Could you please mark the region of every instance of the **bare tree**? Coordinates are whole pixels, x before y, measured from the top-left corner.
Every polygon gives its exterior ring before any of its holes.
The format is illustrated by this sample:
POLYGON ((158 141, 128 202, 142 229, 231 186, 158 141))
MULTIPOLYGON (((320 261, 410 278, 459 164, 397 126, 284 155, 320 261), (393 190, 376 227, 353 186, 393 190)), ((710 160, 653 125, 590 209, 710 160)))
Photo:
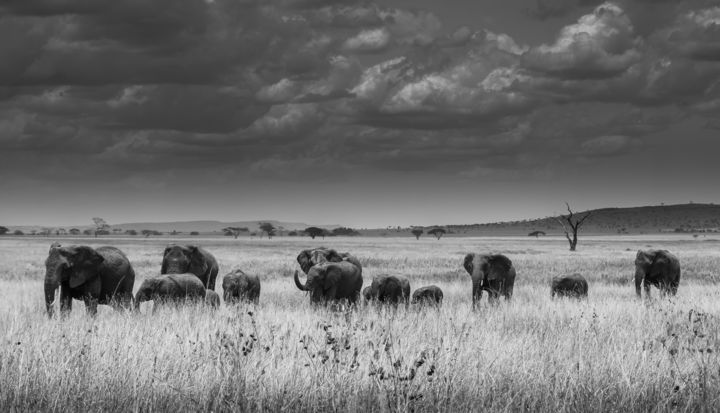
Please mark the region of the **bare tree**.
POLYGON ((424 230, 423 229, 419 227, 416 227, 411 230, 411 233, 415 236, 418 241, 420 237, 424 232, 424 230))
POLYGON ((568 215, 561 215, 558 217, 553 217, 561 226, 570 245, 570 251, 576 251, 576 248, 578 240, 577 235, 578 231, 589 217, 593 214, 591 211, 586 211, 582 217, 577 217, 567 202, 566 205, 568 211, 568 215), (572 238, 570 234, 572 231, 572 238))
POLYGON ((227 227, 222 229, 226 236, 232 236, 236 239, 237 239, 240 233, 243 232, 247 232, 249 228, 243 227, 227 227))
POLYGON ((97 217, 93 217, 92 219, 95 225, 95 229, 94 234, 96 238, 100 234, 102 235, 107 234, 110 227, 104 219, 97 217))

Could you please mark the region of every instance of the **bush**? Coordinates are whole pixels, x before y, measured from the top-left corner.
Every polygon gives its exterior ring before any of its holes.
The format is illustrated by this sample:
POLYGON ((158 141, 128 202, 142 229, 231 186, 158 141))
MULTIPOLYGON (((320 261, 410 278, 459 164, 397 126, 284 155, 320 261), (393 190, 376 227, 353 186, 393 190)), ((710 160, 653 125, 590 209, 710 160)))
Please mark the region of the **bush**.
POLYGON ((190 232, 191 237, 192 236, 195 236, 199 235, 199 232, 195 231, 194 231, 190 232))

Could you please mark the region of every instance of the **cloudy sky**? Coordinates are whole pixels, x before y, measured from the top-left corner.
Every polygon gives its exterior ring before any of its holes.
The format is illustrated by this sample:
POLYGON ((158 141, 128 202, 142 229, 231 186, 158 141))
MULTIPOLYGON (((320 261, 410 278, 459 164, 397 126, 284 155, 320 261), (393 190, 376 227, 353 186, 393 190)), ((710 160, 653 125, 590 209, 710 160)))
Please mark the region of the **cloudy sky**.
POLYGON ((111 224, 131 221, 208 219, 231 220, 272 219, 357 226, 410 225, 481 222, 542 216, 561 211, 566 200, 578 209, 647 204, 720 201, 717 182, 720 175, 720 7, 717 0, 617 0, 387 0, 383 1, 323 0, 3 0, 0 9, 0 225, 29 224, 61 225, 89 223, 92 216, 102 216, 111 224))

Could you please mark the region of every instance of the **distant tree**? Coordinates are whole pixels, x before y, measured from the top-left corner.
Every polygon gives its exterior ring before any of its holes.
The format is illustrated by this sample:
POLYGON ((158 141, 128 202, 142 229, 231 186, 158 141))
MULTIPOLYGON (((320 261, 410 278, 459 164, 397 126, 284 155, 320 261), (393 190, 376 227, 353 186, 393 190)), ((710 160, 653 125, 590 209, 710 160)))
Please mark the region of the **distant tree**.
POLYGON ((15 230, 13 233, 13 235, 21 236, 24 235, 23 231, 19 230, 15 230))
POLYGON ((536 230, 536 231, 531 232, 527 235, 530 236, 534 236, 537 238, 539 238, 540 235, 544 236, 547 234, 543 231, 536 230))
POLYGON ((302 231, 309 236, 313 239, 314 239, 318 236, 322 236, 324 240, 325 235, 328 233, 327 230, 317 227, 309 227, 302 231))
POLYGON ((257 233, 255 232, 251 232, 249 235, 252 237, 257 236, 257 233))
POLYGON ((441 228, 434 228, 426 232, 436 237, 438 239, 436 240, 440 240, 443 235, 447 232, 445 229, 441 228))
POLYGON ((176 230, 174 230, 169 234, 174 236, 177 235, 181 234, 183 233, 176 230))
POLYGON ((195 231, 194 231, 190 232, 191 237, 192 236, 195 236, 199 235, 199 232, 195 231))
POLYGON ((53 230, 52 228, 46 227, 42 227, 41 230, 40 234, 45 236, 49 236, 52 234, 53 230))
POLYGON ((578 242, 577 234, 579 230, 586 221, 592 214, 591 211, 586 211, 582 217, 577 217, 567 202, 566 205, 568 211, 568 215, 562 215, 553 218, 561 225, 570 246, 570 251, 576 251, 577 242, 578 242))
POLYGON ((70 234, 73 235, 80 235, 81 231, 79 229, 75 228, 71 228, 69 231, 70 234))
POLYGON ((134 236, 138 235, 138 232, 134 229, 129 229, 125 231, 125 234, 132 236, 134 236))
POLYGON ((243 227, 227 227, 222 229, 222 230, 226 236, 232 236, 236 239, 237 239, 241 232, 247 232, 249 228, 243 227))
POLYGON ((270 240, 275 233, 276 229, 271 223, 267 222, 261 222, 259 225, 260 230, 261 230, 266 233, 270 240))
POLYGON ((161 234, 159 232, 155 230, 143 229, 142 231, 141 229, 141 234, 147 238, 148 237, 152 235, 157 235, 161 234))
POLYGON ((57 228, 55 232, 57 236, 66 235, 67 235, 67 230, 63 228, 57 228))
POLYGON ((351 228, 347 227, 340 227, 333 229, 330 234, 330 235, 335 236, 359 236, 360 234, 359 232, 351 228))
POLYGON ((288 231, 288 236, 296 236, 299 234, 295 231, 290 231, 289 233, 288 231))
POLYGON ((95 230, 94 232, 96 239, 98 235, 103 235, 110 232, 108 232, 110 228, 110 227, 105 220, 99 217, 93 217, 92 219, 94 223, 95 227, 95 230))
POLYGON ((36 235, 37 234, 37 230, 34 229, 30 231, 31 236, 32 235, 36 235))
POLYGON ((422 228, 418 227, 411 229, 411 233, 415 236, 418 241, 420 237, 424 232, 424 231, 422 228))
POLYGON ((89 229, 87 229, 83 231, 83 234, 86 235, 92 235, 93 233, 93 231, 89 229))
POLYGON ((113 228, 112 231, 114 233, 117 235, 118 235, 123 232, 122 228, 113 228))
POLYGON ((10 230, 6 227, 2 226, 0 226, 0 235, 4 235, 8 233, 9 231, 10 230))

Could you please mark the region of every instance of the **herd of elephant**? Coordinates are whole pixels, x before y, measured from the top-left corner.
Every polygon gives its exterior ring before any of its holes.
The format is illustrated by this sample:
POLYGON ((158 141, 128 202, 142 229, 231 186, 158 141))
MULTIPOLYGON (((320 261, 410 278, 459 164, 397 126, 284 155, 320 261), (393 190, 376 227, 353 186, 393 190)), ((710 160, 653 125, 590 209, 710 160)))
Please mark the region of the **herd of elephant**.
MULTIPOLYGON (((46 261, 45 292, 46 308, 49 316, 53 315, 56 289, 60 288, 60 312, 70 312, 73 299, 84 300, 88 313, 97 314, 97 304, 111 305, 117 309, 133 309, 138 312, 141 302, 153 300, 153 311, 165 304, 176 305, 190 301, 204 303, 213 308, 220 307, 220 296, 214 291, 219 268, 217 261, 211 253, 196 245, 169 245, 164 251, 160 275, 145 279, 133 298, 135 273, 126 255, 116 247, 65 246, 53 243, 46 261)), ((414 303, 439 306, 444 298, 442 290, 434 285, 418 288, 411 294, 410 282, 405 276, 384 274, 373 277, 372 283, 363 290, 362 265, 355 256, 322 247, 302 251, 296 259, 307 278, 303 285, 296 270, 293 277, 298 290, 309 292, 311 304, 346 301, 353 306, 362 296, 366 301, 393 305, 414 303)), ((511 299, 516 276, 516 271, 511 260, 503 254, 482 254, 470 253, 465 256, 463 266, 472 279, 472 295, 473 309, 479 303, 483 290, 488 293, 490 303, 497 303, 499 296, 511 299)), ((680 266, 677 257, 666 250, 639 250, 635 260, 635 281, 636 293, 640 298, 642 285, 648 297, 653 284, 664 294, 676 295, 680 277, 680 266)), ((261 289, 260 278, 236 269, 222 277, 223 297, 226 305, 243 301, 258 303, 261 289)), ((576 274, 553 277, 551 285, 551 296, 583 298, 588 296, 588 283, 582 275, 576 274)))

